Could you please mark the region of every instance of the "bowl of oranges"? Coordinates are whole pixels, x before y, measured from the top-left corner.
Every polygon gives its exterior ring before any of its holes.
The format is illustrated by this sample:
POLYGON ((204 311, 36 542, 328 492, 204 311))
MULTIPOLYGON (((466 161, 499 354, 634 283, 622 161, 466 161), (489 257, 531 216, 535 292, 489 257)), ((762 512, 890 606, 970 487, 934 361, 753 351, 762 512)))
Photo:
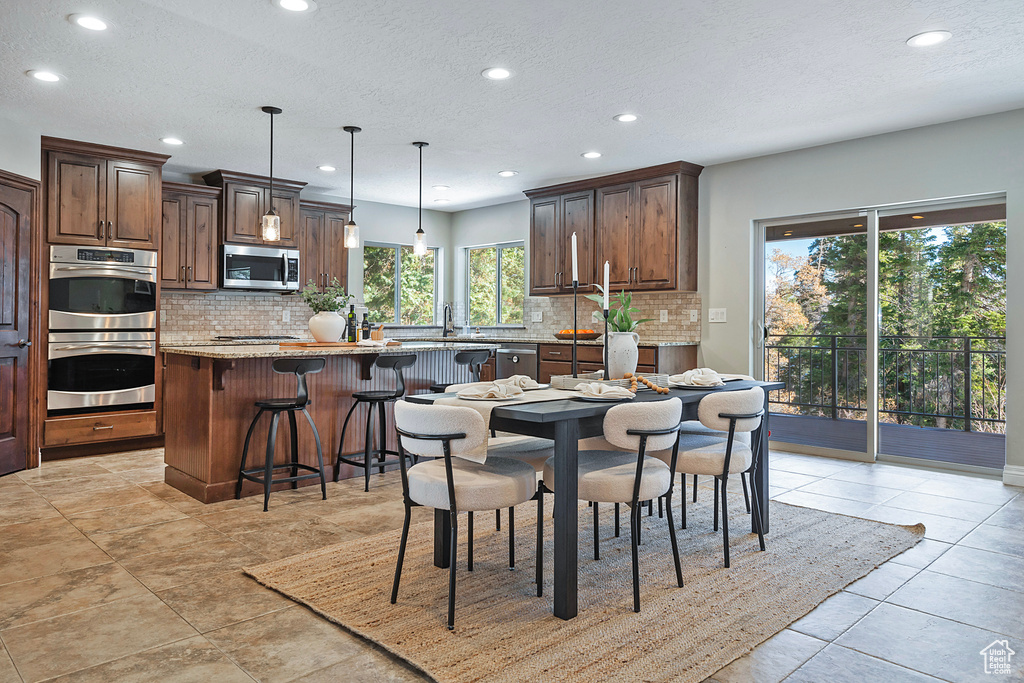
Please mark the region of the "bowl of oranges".
MULTIPOLYGON (((576 339, 579 341, 594 340, 600 337, 601 334, 591 329, 576 329, 576 339)), ((553 334, 559 340, 573 340, 573 329, 564 329, 553 334)))

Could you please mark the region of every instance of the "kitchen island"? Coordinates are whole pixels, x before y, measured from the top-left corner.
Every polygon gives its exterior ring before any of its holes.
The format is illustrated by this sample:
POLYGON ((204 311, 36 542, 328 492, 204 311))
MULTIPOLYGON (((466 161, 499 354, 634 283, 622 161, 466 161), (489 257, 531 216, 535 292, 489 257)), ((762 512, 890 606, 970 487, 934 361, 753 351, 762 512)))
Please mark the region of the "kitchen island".
MULTIPOLYGON (((247 345, 172 345, 160 347, 163 358, 164 415, 166 483, 207 504, 233 498, 245 435, 256 412, 254 401, 295 396, 296 386, 294 375, 276 375, 270 366, 276 357, 325 357, 328 361, 323 371, 308 377, 310 403, 307 408, 317 427, 322 442, 325 468, 335 461, 343 420, 352 403, 352 392, 394 389, 394 379, 392 371, 376 372, 373 363, 379 354, 415 353, 418 361, 404 372, 407 394, 428 392, 432 382, 463 382, 471 380, 468 368, 453 363, 456 351, 497 348, 493 343, 429 342, 410 342, 384 349, 365 347, 329 347, 323 348, 281 347, 275 344, 247 345)), ((263 419, 256 428, 250 446, 250 465, 263 462, 270 419, 263 419)), ((316 465, 315 443, 310 429, 299 420, 299 461, 305 464, 316 465)), ((363 451, 363 423, 354 416, 346 437, 345 454, 363 451)), ((278 431, 276 452, 278 464, 284 463, 290 452, 288 428, 283 425, 278 431)), ((393 416, 388 410, 388 447, 396 448, 393 416)), ((244 482, 242 496, 261 494, 263 489, 253 482, 244 482)), ((341 468, 341 477, 355 476, 356 469, 346 465, 341 468)))

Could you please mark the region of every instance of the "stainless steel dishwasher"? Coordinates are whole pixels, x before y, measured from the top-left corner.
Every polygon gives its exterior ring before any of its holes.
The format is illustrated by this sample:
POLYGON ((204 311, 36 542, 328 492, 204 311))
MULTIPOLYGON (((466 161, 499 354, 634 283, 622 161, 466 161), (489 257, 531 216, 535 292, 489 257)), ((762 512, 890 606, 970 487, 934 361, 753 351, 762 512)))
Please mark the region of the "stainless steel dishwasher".
POLYGON ((516 375, 525 375, 536 380, 538 375, 538 353, 536 344, 516 343, 503 343, 496 351, 496 378, 501 379, 516 375))

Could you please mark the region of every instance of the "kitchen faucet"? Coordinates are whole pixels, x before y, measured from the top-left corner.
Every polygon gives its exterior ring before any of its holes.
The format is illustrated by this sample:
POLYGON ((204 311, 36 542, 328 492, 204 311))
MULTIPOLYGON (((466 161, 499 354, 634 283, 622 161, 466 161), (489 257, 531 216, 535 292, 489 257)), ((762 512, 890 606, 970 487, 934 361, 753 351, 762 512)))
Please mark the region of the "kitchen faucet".
POLYGON ((451 304, 446 302, 443 308, 443 326, 442 337, 446 338, 450 335, 454 335, 454 331, 453 308, 451 304))

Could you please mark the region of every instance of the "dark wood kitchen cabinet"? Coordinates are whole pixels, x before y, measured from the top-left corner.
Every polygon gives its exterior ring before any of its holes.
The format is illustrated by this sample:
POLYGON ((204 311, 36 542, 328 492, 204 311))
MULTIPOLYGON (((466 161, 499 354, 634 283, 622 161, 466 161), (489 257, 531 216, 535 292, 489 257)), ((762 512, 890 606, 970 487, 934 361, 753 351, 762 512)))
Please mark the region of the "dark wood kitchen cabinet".
POLYGON ((42 137, 42 146, 46 159, 45 167, 47 194, 47 238, 49 243, 146 249, 156 249, 160 238, 162 166, 169 156, 54 138, 42 137))
POLYGON ((305 200, 300 203, 301 218, 299 233, 300 265, 300 281, 303 287, 310 281, 322 288, 336 278, 347 291, 348 251, 344 244, 344 226, 348 222, 351 212, 351 207, 347 205, 305 200))
POLYGON ((604 262, 609 262, 611 289, 637 291, 668 290, 697 290, 697 199, 698 177, 703 167, 684 161, 526 191, 531 200, 530 295, 571 293, 569 237, 575 230, 579 244, 581 290, 594 291, 593 283, 602 283, 604 262))
POLYGON ((221 191, 217 188, 179 183, 164 182, 163 187, 162 233, 158 260, 161 289, 215 290, 218 286, 218 245, 217 224, 221 191))
POLYGON ((221 241, 225 243, 242 244, 265 244, 278 247, 295 248, 300 247, 300 206, 299 193, 306 183, 275 178, 272 202, 269 177, 222 170, 217 170, 203 176, 204 183, 222 189, 220 220, 222 227, 221 241), (281 240, 266 243, 263 239, 261 227, 262 217, 272 205, 281 219, 281 240))
POLYGON ((564 294, 572 292, 572 263, 571 236, 576 233, 580 292, 596 292, 594 285, 594 191, 584 191, 535 199, 531 203, 531 266, 530 295, 564 294))

